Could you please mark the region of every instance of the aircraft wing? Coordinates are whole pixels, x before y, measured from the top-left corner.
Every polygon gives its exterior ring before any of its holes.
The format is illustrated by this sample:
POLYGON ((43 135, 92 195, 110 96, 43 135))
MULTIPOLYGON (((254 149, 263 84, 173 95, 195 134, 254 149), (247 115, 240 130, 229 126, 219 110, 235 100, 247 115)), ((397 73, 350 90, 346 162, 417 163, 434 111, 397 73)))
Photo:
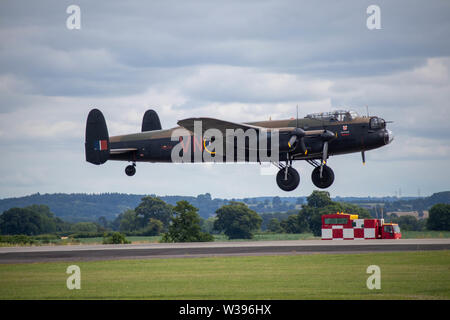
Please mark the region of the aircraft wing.
MULTIPOLYGON (((202 132, 202 136, 206 130, 211 129, 217 129, 221 131, 224 137, 226 135, 226 129, 234 129, 232 130, 241 129, 245 131, 248 129, 254 129, 258 134, 260 130, 270 130, 272 129, 243 123, 239 123, 221 120, 213 118, 199 117, 201 118, 190 118, 178 121, 177 124, 194 133, 194 122, 198 121, 201 122, 202 132)), ((325 131, 320 129, 321 130, 305 130, 305 136, 309 136, 312 137, 321 135, 325 131)), ((289 131, 294 128, 275 128, 281 131, 289 131)))
POLYGON ((217 129, 221 131, 224 136, 226 136, 226 130, 229 129, 235 130, 237 129, 241 129, 245 131, 248 129, 255 129, 258 133, 260 129, 266 129, 262 127, 246 124, 227 121, 211 118, 207 118, 204 117, 200 118, 190 118, 178 121, 177 124, 194 133, 194 122, 198 121, 201 122, 202 132, 202 136, 206 130, 211 129, 217 129))

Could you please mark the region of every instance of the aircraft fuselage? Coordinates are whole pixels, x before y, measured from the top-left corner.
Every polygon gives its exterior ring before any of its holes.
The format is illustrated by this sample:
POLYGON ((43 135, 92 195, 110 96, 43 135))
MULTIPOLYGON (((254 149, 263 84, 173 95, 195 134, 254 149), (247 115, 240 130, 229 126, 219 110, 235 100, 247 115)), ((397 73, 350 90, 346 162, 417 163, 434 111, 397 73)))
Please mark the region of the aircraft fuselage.
MULTIPOLYGON (((327 130, 335 133, 335 138, 329 142, 329 156, 372 150, 388 144, 392 139, 392 133, 384 127, 371 128, 371 118, 361 117, 348 121, 323 122, 315 119, 298 119, 298 126, 306 130, 327 130)), ((180 141, 171 139, 173 132, 182 127, 177 127, 169 129, 157 130, 109 137, 111 149, 121 149, 136 148, 135 152, 120 154, 111 154, 109 160, 144 162, 172 162, 172 150, 180 141)), ((286 120, 264 121, 246 123, 266 128, 269 132, 275 129, 279 129, 279 143, 281 147, 287 145, 292 130, 297 124, 295 119, 286 120)), ((293 153, 293 160, 320 159, 322 155, 323 141, 318 136, 305 137, 305 142, 308 150, 308 154, 293 153)), ((184 148, 191 148, 191 152, 204 151, 205 147, 201 137, 194 136, 190 131, 190 141, 183 141, 184 148)), ((280 148, 279 161, 287 161, 287 153, 280 148)), ((202 161, 218 161, 210 158, 202 159, 202 161)), ((224 157, 220 160, 224 162, 231 160, 224 157)), ((244 161, 249 161, 248 156, 244 161)), ((234 163, 237 159, 231 159, 234 163)))

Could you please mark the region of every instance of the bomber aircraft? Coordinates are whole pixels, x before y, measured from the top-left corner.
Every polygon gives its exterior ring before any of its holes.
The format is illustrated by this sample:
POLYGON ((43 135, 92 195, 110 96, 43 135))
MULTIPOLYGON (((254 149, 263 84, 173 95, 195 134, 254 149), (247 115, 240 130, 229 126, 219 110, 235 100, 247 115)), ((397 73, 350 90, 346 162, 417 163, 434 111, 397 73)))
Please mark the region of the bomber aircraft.
POLYGON ((314 186, 324 189, 332 185, 334 178, 334 171, 326 164, 329 156, 360 152, 365 164, 365 151, 375 149, 389 144, 393 139, 393 133, 386 128, 386 120, 376 116, 360 116, 354 111, 342 110, 320 113, 309 114, 302 118, 293 118, 286 120, 274 120, 239 123, 210 118, 190 118, 178 121, 179 128, 162 129, 158 114, 153 110, 147 110, 143 118, 141 132, 132 134, 109 136, 105 118, 100 110, 92 109, 87 117, 85 143, 85 151, 86 161, 98 165, 102 164, 109 160, 116 160, 132 162, 124 169, 127 176, 133 176, 136 172, 136 162, 271 162, 279 168, 275 181, 282 190, 289 191, 296 189, 300 182, 299 172, 291 166, 294 160, 305 160, 314 167, 311 177, 314 186))

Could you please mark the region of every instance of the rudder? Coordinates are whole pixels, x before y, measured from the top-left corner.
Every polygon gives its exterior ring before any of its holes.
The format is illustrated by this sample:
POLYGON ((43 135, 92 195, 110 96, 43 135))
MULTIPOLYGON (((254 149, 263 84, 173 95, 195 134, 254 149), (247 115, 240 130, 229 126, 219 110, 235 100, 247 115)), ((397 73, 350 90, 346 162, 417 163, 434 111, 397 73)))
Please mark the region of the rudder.
POLYGON ((110 147, 108 131, 105 119, 101 111, 97 109, 92 109, 89 113, 86 124, 85 149, 86 161, 94 164, 99 165, 104 163, 108 160, 110 152, 110 147))
POLYGON ((161 130, 162 128, 160 121, 160 120, 157 114, 154 110, 151 109, 146 111, 143 118, 142 127, 142 132, 157 130, 161 130))

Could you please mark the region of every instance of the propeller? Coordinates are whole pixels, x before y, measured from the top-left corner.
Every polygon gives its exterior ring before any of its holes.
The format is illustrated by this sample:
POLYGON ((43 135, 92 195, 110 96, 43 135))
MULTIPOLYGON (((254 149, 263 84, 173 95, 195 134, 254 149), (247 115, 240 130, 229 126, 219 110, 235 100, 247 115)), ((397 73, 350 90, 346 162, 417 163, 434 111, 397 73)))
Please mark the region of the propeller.
POLYGON ((297 127, 292 131, 291 136, 288 142, 288 145, 291 150, 295 150, 297 146, 298 143, 299 145, 301 150, 305 155, 307 154, 307 150, 305 145, 304 140, 305 133, 303 129, 297 127))
POLYGON ((325 142, 323 142, 322 161, 320 167, 320 178, 322 178, 323 168, 324 165, 326 165, 326 161, 328 157, 328 142, 336 137, 334 133, 330 131, 326 130, 321 134, 321 139, 325 142))
POLYGON ((362 161, 363 165, 365 165, 365 161, 366 163, 365 158, 365 151, 363 151, 365 150, 361 151, 362 161))
POLYGON ((296 128, 292 131, 291 136, 288 142, 288 146, 291 150, 292 151, 296 149, 297 145, 298 143, 303 154, 307 155, 307 149, 304 141, 305 131, 298 126, 298 104, 297 106, 297 107, 296 128))

